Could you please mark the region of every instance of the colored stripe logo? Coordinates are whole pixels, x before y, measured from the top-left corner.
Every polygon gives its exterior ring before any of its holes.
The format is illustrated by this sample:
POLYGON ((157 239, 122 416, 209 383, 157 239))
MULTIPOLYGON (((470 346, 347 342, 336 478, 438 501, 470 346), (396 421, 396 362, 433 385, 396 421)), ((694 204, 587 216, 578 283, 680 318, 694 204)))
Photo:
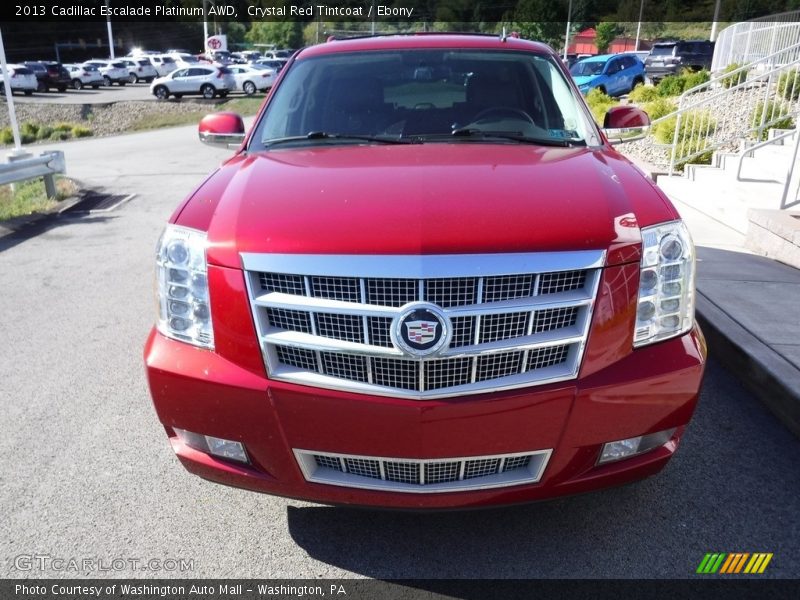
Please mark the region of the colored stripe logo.
POLYGON ((701 574, 759 574, 764 573, 773 556, 773 553, 707 553, 697 568, 696 573, 701 574))

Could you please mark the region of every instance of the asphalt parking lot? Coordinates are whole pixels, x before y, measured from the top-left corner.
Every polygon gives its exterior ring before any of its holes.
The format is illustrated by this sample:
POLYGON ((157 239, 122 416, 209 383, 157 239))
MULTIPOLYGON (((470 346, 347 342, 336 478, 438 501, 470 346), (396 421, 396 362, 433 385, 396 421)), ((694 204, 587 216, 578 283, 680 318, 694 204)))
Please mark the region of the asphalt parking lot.
MULTIPOLYGON (((113 212, 54 219, 0 239, 0 311, 5 315, 0 352, 4 433, 0 438, 1 513, 0 572, 4 576, 87 576, 84 572, 20 571, 18 557, 36 554, 65 558, 188 559, 194 562, 190 572, 162 572, 122 569, 113 576, 463 578, 602 577, 691 577, 706 552, 774 552, 774 557, 763 578, 800 576, 800 442, 711 358, 698 411, 675 458, 660 475, 637 484, 583 496, 506 509, 435 514, 380 512, 325 507, 222 487, 188 475, 173 456, 150 402, 140 354, 153 318, 153 249, 163 224, 179 201, 228 153, 199 145, 193 128, 182 128, 61 144, 70 174, 88 184, 135 197, 113 212)), ((147 88, 142 84, 118 93, 147 88)))

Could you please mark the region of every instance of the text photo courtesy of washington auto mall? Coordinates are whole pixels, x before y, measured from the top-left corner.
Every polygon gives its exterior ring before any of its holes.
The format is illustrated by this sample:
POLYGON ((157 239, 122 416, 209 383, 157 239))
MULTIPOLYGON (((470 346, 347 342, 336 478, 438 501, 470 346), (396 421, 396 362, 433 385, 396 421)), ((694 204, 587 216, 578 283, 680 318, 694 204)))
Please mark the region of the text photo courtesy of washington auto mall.
POLYGON ((397 599, 670 596, 681 597, 796 598, 800 573, 800 137, 800 3, 794 0, 329 0, 16 0, 0 5, 0 440, 0 599, 313 598, 397 599))

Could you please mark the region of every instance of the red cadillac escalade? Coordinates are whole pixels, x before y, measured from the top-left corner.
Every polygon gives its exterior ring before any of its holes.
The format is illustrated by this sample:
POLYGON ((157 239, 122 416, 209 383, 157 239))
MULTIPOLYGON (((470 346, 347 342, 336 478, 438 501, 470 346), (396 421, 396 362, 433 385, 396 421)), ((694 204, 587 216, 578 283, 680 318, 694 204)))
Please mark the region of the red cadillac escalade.
POLYGON ((695 256, 692 241, 676 210, 654 183, 611 147, 613 143, 641 137, 650 121, 636 107, 613 107, 599 130, 558 56, 547 46, 506 36, 427 34, 332 41, 302 50, 288 63, 246 137, 242 120, 232 113, 215 114, 200 122, 200 139, 239 148, 174 213, 157 246, 158 318, 144 351, 153 402, 175 452, 188 471, 218 483, 323 503, 403 508, 463 508, 524 502, 599 489, 644 478, 658 472, 673 455, 695 409, 707 351, 694 317, 695 256))

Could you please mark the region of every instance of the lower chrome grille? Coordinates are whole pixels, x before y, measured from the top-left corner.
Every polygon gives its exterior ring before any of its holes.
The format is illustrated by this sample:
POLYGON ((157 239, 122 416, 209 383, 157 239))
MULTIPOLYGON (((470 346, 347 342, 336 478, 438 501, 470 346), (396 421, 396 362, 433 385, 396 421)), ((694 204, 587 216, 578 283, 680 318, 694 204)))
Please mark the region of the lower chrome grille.
POLYGON ((242 254, 253 312, 270 378, 301 384, 363 393, 421 399, 447 397, 561 381, 577 377, 604 258, 602 250, 565 253, 422 256, 347 256, 242 254), (443 328, 449 328, 449 343, 434 355, 419 358, 393 345, 400 317, 409 304, 429 302, 444 314, 443 328))
POLYGON ((501 455, 435 459, 409 459, 350 455, 294 449, 294 454, 306 480, 311 482, 367 489, 420 493, 447 492, 491 488, 534 483, 541 479, 552 451, 551 449, 501 455))

